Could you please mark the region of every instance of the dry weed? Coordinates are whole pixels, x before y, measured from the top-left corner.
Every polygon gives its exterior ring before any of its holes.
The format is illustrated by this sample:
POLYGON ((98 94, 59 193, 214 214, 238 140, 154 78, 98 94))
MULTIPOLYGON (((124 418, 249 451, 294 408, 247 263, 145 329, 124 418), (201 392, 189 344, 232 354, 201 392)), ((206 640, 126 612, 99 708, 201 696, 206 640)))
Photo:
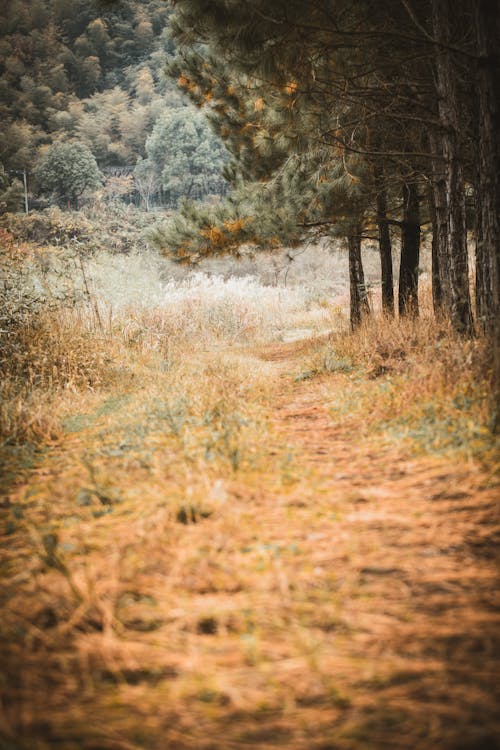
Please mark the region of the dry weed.
MULTIPOLYGON (((203 285, 186 286, 164 306, 98 308, 94 305, 19 319, 7 342, 4 430, 8 442, 59 438, 50 451, 25 471, 26 481, 7 489, 3 512, 0 745, 11 750, 226 750, 251 746, 274 750, 443 749, 493 747, 500 733, 495 712, 495 543, 497 531, 491 447, 473 446, 471 425, 486 430, 487 399, 484 343, 464 343, 424 317, 419 323, 371 321, 354 335, 338 334, 312 341, 261 346, 276 313, 249 309, 256 287, 245 282, 250 291, 242 300, 213 290, 203 302, 203 285), (419 441, 432 458, 414 451, 419 441)), ((259 299, 263 308, 274 298, 265 291, 259 299)), ((292 304, 287 314, 306 314, 292 304)))
POLYGON ((493 410, 490 385, 491 355, 487 339, 464 340, 455 334, 446 323, 437 323, 431 316, 423 315, 419 320, 395 320, 378 317, 366 321, 357 331, 350 335, 334 334, 311 354, 297 375, 298 380, 335 372, 339 377, 337 393, 331 403, 332 415, 342 422, 361 422, 364 433, 373 432, 378 440, 387 438, 394 443, 409 441, 419 450, 428 451, 459 450, 478 457, 484 454, 494 458, 495 440, 489 429, 493 410))

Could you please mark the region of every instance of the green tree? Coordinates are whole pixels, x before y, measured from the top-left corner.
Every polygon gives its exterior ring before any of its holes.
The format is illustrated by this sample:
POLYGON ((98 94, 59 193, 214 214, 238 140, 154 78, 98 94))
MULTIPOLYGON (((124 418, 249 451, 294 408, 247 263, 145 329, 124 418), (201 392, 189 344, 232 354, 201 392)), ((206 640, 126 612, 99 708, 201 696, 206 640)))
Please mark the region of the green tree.
POLYGON ((61 205, 76 208, 84 192, 97 189, 102 183, 102 176, 92 152, 84 144, 76 143, 55 143, 44 152, 38 161, 35 168, 35 176, 40 188, 44 193, 51 194, 61 205))
POLYGON ((24 200, 24 190, 22 182, 18 179, 10 181, 8 175, 5 171, 3 164, 0 163, 0 212, 16 212, 22 209, 24 200))
POLYGON ((200 198, 212 192, 218 194, 223 186, 222 171, 228 157, 222 142, 213 134, 204 115, 191 107, 181 107, 164 113, 157 121, 146 143, 148 162, 156 165, 157 174, 161 177, 163 188, 169 195, 172 202, 176 203, 182 198, 200 198))
MULTIPOLYGON (((298 42, 291 33, 287 51, 295 50, 296 57, 286 59, 291 68, 289 74, 281 63, 280 55, 284 48, 274 45, 271 60, 263 47, 258 54, 252 51, 245 30, 243 46, 232 54, 219 34, 220 17, 212 26, 212 18, 200 33, 188 8, 195 4, 185 2, 174 20, 174 30, 182 43, 187 25, 202 44, 191 48, 192 35, 188 47, 183 47, 169 68, 197 105, 206 109, 216 129, 224 139, 233 157, 230 173, 235 181, 257 181, 253 192, 258 201, 247 212, 240 234, 253 232, 256 244, 299 241, 312 233, 341 234, 346 238, 349 251, 351 282, 351 321, 356 326, 368 311, 367 297, 361 260, 361 245, 369 202, 368 189, 372 187, 365 162, 337 136, 344 121, 360 120, 359 103, 331 97, 324 87, 324 79, 331 76, 326 69, 322 71, 323 83, 315 89, 307 46, 299 55, 298 42), (300 76, 306 76, 306 70, 308 74, 307 88, 300 85, 300 76), (300 59, 305 70, 294 70, 295 61, 300 59), (265 200, 262 206, 259 197, 265 184, 265 200)), ((205 216, 200 216, 200 239, 193 230, 192 243, 197 252, 207 253, 207 239, 213 240, 218 252, 238 240, 234 232, 223 240, 217 229, 227 235, 220 223, 211 231, 205 216)), ((306 36, 309 28, 320 29, 320 24, 309 27, 308 11, 292 2, 291 27, 280 23, 261 34, 261 26, 257 25, 258 10, 250 25, 255 33, 255 43, 270 32, 285 35, 292 30, 294 20, 301 20, 306 36)), ((179 226, 179 238, 189 232, 189 219, 193 224, 193 217, 188 217, 188 224, 179 226)), ((230 11, 223 18, 236 28, 237 21, 230 11)), ((186 254, 191 243, 182 241, 179 247, 182 254, 186 254)), ((255 12, 249 6, 244 9, 244 16, 255 12)), ((243 190, 243 204, 248 204, 248 197, 243 190)), ((270 16, 262 16, 264 27, 270 16)), ((229 226, 241 226, 228 219, 229 226)))

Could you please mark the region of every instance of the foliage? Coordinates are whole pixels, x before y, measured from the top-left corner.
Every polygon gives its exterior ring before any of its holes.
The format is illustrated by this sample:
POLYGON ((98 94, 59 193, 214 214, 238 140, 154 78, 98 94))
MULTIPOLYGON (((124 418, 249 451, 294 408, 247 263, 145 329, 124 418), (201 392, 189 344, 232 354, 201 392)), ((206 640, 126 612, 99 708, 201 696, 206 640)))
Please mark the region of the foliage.
POLYGON ((206 257, 218 254, 238 253, 243 242, 256 242, 256 236, 252 230, 253 222, 251 217, 240 214, 238 207, 228 202, 221 206, 205 205, 196 205, 186 202, 180 205, 180 208, 167 222, 163 222, 152 230, 150 234, 152 241, 168 256, 181 263, 195 263, 206 257))
POLYGON ((4 119, 15 124, 24 122, 33 126, 39 138, 50 131, 53 120, 66 114, 74 103, 101 90, 124 84, 130 67, 139 65, 151 54, 151 48, 159 39, 169 13, 168 6, 159 0, 138 3, 128 0, 119 4, 96 4, 86 0, 49 2, 49 0, 18 0, 2 4, 0 29, 4 63, 0 76, 0 110, 4 119))
MULTIPOLYGON (((100 167, 124 168, 123 174, 129 177, 138 164, 136 187, 143 202, 149 206, 161 190, 159 180, 167 183, 174 203, 182 190, 192 197, 223 190, 224 184, 219 174, 223 149, 198 116, 188 117, 185 102, 165 73, 165 55, 173 52, 173 42, 166 29, 171 8, 162 0, 95 4, 92 0, 81 0, 77 2, 41 0, 31 3, 26 0, 11 1, 1 11, 0 47, 5 64, 0 67, 0 111, 4 124, 4 136, 0 145, 0 159, 8 170, 27 169, 30 186, 36 192, 37 186, 31 178, 32 165, 49 144, 77 142, 89 148, 100 167), (181 108, 187 116, 180 126, 178 148, 170 144, 178 135, 166 129, 166 123, 156 129, 153 140, 156 151, 167 150, 176 159, 175 174, 163 176, 148 156, 145 145, 161 117, 181 108), (182 180, 181 170, 188 165, 193 179, 182 180), (167 141, 161 141, 162 127, 167 141)), ((20 209, 18 183, 10 187, 4 201, 6 210, 20 209)), ((103 194, 114 201, 114 192, 103 194)))
POLYGON ((12 234, 14 239, 18 242, 27 242, 39 245, 68 245, 72 239, 90 246, 93 225, 81 215, 75 212, 68 212, 54 207, 42 211, 32 211, 27 215, 10 213, 1 217, 0 223, 2 227, 12 234))
POLYGON ((157 121, 150 136, 146 142, 146 148, 149 169, 154 171, 160 177, 163 187, 174 203, 181 198, 202 197, 212 192, 219 192, 221 188, 221 176, 222 168, 226 160, 225 151, 220 141, 212 133, 203 115, 190 107, 182 107, 164 113, 157 121))
POLYGON ((35 166, 35 175, 42 191, 53 195, 60 204, 78 208, 78 202, 85 192, 95 190, 102 184, 102 176, 92 152, 85 145, 78 143, 57 143, 50 146, 42 155, 35 166))
POLYGON ((349 173, 328 151, 318 149, 313 153, 290 156, 266 183, 258 182, 240 181, 227 199, 216 205, 183 204, 177 214, 151 233, 155 244, 171 257, 182 262, 197 262, 202 258, 225 253, 237 253, 239 245, 249 243, 262 248, 277 248, 283 245, 296 245, 320 235, 340 236, 348 232, 354 210, 362 211, 367 199, 362 178, 365 166, 363 159, 349 158, 349 173))
POLYGON ((4 169, 3 165, 0 162, 0 213, 19 210, 23 206, 24 200, 24 189, 23 185, 19 179, 14 179, 10 181, 7 174, 4 169))
POLYGON ((132 206, 125 206, 119 203, 110 203, 97 199, 79 211, 63 211, 55 206, 41 211, 30 211, 29 215, 8 213, 0 217, 0 226, 9 232, 15 241, 32 243, 39 246, 46 246, 68 250, 70 255, 77 250, 85 257, 105 250, 111 253, 125 253, 144 248, 146 244, 145 236, 149 223, 144 215, 132 206))

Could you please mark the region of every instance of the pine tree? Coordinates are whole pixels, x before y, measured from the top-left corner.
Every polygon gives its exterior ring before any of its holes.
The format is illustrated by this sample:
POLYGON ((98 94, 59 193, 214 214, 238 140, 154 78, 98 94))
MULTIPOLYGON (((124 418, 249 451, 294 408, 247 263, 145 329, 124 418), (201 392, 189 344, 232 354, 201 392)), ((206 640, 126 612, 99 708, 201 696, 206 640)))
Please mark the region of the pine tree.
MULTIPOLYGON (((478 247, 478 297, 484 319, 498 318, 498 148, 494 128, 498 123, 498 105, 493 94, 498 82, 498 61, 494 50, 498 39, 498 6, 488 0, 424 1, 415 9, 410 4, 386 0, 374 9, 370 3, 320 0, 305 4, 296 0, 258 0, 246 4, 215 1, 208 6, 201 0, 177 0, 172 21, 173 34, 183 49, 188 49, 178 71, 185 65, 187 87, 195 97, 212 96, 206 82, 213 78, 216 94, 220 79, 220 62, 214 67, 211 58, 223 62, 225 80, 240 98, 244 87, 256 94, 258 106, 276 117, 263 117, 252 137, 249 151, 259 152, 279 131, 290 152, 299 154, 319 143, 363 155, 372 166, 374 183, 371 211, 377 216, 386 274, 390 278, 387 228, 390 222, 401 227, 403 252, 399 307, 403 313, 416 312, 419 223, 416 205, 421 203, 425 185, 432 185, 430 214, 433 221, 433 279, 436 304, 458 331, 473 332, 467 260, 465 199, 467 183, 475 182, 478 247), (287 89, 292 92, 289 106, 269 106, 287 89), (471 165, 479 161, 485 168, 474 178, 471 165), (393 200, 404 189, 404 199, 393 200)), ((226 117, 242 175, 248 141, 243 134, 248 107, 208 104, 213 117, 220 122, 226 117)), ((390 308, 390 282, 386 282, 386 308, 390 308)), ((256 118, 248 118, 249 127, 254 128, 256 118)))

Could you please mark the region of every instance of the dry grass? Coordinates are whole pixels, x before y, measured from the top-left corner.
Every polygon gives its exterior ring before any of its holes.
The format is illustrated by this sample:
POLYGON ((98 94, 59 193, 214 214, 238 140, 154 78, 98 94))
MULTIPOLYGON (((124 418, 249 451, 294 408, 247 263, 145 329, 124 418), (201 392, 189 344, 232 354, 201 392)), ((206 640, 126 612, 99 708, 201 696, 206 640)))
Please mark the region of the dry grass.
POLYGON ((381 316, 367 321, 352 335, 335 334, 309 358, 304 371, 298 373, 298 377, 311 377, 324 373, 348 373, 331 406, 338 419, 355 421, 365 414, 364 433, 376 433, 377 438, 399 444, 405 440, 415 449, 425 452, 441 452, 448 449, 478 456, 495 449, 496 444, 490 430, 493 407, 491 392, 491 350, 488 340, 481 338, 466 341, 455 335, 446 323, 438 323, 426 311, 418 320, 388 320, 381 316))
POLYGON ((353 336, 344 334, 295 343, 261 343, 279 335, 283 318, 309 325, 306 308, 277 306, 278 327, 266 316, 270 297, 233 296, 194 284, 168 306, 49 312, 17 323, 8 341, 10 356, 5 359, 4 456, 16 469, 26 440, 52 447, 5 490, 2 580, 0 747, 10 750, 218 750, 253 748, 300 750, 412 749, 475 750, 498 747, 495 646, 498 630, 495 558, 498 520, 495 502, 495 447, 488 432, 487 357, 483 342, 462 342, 424 316, 420 323, 374 321, 353 336))
MULTIPOLYGON (((57 432, 56 425, 61 415, 61 400, 68 407, 68 394, 73 394, 68 408, 78 408, 78 396, 84 392, 117 388, 124 375, 141 377, 144 369, 169 369, 174 360, 186 358, 196 351, 225 347, 235 343, 267 339, 280 335, 286 316, 303 309, 304 301, 302 294, 264 287, 249 278, 227 280, 198 273, 185 280, 163 284, 152 281, 154 269, 131 265, 133 277, 127 284, 122 263, 109 265, 109 257, 99 269, 95 262, 82 271, 86 293, 83 300, 65 299, 61 305, 50 284, 76 286, 72 281, 44 277, 45 304, 39 304, 36 288, 28 285, 23 272, 11 273, 10 285, 17 292, 4 294, 9 303, 9 313, 4 315, 0 332, 2 389, 2 409, 0 415, 0 438, 10 444, 50 438, 57 432)), ((22 260, 18 257, 13 259, 18 269, 22 260)))
POLYGON ((4 443, 19 444, 24 442, 49 440, 61 432, 56 428, 61 412, 61 402, 65 405, 70 401, 77 402, 82 393, 112 386, 117 377, 119 362, 123 363, 124 347, 111 336, 100 329, 91 310, 70 310, 64 308, 57 310, 44 310, 24 315, 4 329, 0 337, 2 356, 0 364, 1 380, 0 438, 4 443))

